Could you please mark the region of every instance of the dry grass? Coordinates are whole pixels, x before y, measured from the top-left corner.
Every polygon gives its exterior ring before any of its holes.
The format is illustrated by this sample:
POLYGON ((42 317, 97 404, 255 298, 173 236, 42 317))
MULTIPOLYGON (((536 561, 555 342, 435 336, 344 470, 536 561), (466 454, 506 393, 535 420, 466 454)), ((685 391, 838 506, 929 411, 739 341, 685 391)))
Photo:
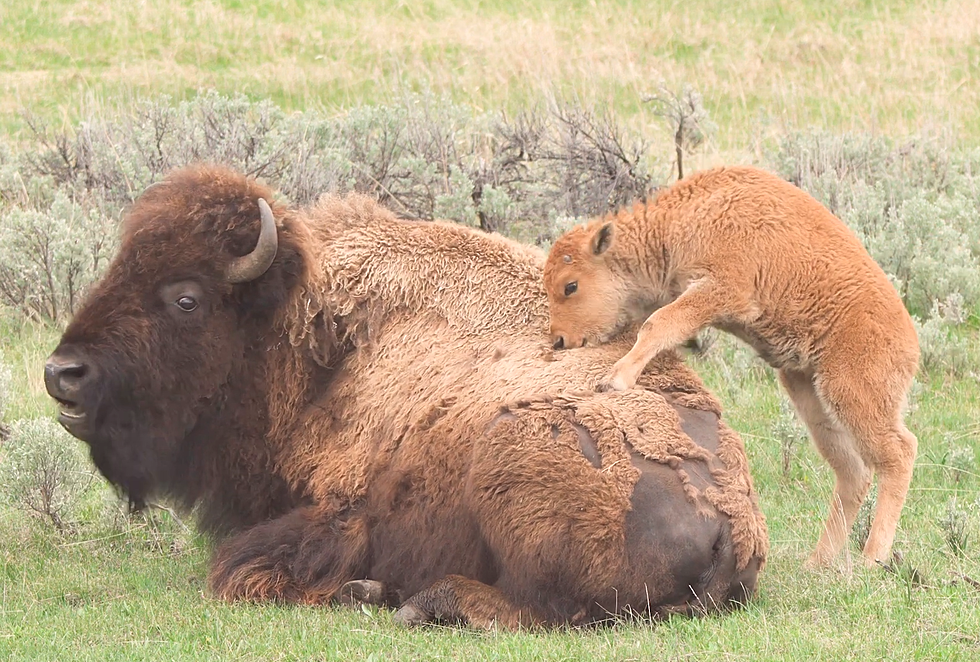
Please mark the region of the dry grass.
POLYGON ((797 3, 749 0, 734 8, 708 0, 648 3, 567 3, 556 0, 406 3, 372 0, 354 5, 325 5, 286 0, 253 3, 177 0, 132 3, 125 0, 62 3, 13 0, 0 9, 0 69, 0 123, 18 131, 17 113, 27 109, 58 121, 78 118, 83 107, 131 103, 133 97, 165 92, 181 97, 201 87, 272 97, 289 108, 321 106, 338 109, 379 100, 401 86, 427 86, 484 109, 517 108, 557 92, 609 104, 651 135, 667 139, 653 116, 642 109, 641 99, 661 82, 678 89, 687 82, 700 90, 719 127, 710 161, 734 152, 755 152, 767 136, 811 124, 834 130, 871 130, 900 136, 934 125, 948 125, 973 143, 980 137, 980 83, 980 4, 970 0, 870 3, 848 2, 834 8, 815 0, 797 3))

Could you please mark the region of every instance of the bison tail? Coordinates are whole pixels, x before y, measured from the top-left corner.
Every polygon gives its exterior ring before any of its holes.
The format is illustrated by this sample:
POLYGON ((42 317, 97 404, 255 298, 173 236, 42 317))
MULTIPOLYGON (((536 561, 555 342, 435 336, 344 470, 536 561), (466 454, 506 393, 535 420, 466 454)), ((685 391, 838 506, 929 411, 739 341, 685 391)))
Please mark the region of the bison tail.
POLYGON ((730 527, 724 525, 714 545, 714 562, 703 578, 704 582, 702 590, 695 590, 695 602, 691 605, 694 613, 705 613, 717 610, 725 610, 745 605, 748 600, 755 592, 758 573, 762 564, 762 557, 756 556, 751 558, 745 568, 739 570, 730 527))
POLYGON ((344 518, 316 507, 303 507, 279 518, 262 523, 227 540, 216 551, 209 577, 209 586, 215 596, 226 601, 273 601, 285 603, 319 604, 330 601, 345 582, 366 575, 369 558, 369 530, 363 518, 344 518))

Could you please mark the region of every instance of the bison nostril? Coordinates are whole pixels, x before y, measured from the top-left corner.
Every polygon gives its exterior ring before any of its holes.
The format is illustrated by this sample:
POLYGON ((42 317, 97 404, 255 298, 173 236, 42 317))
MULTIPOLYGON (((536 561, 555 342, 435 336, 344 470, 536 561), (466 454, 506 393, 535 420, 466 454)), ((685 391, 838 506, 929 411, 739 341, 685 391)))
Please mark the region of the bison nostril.
POLYGON ((564 340, 563 336, 559 336, 554 342, 553 349, 560 350, 564 348, 564 340))
POLYGON ((61 379, 66 379, 70 381, 79 381, 84 378, 88 371, 86 364, 71 364, 63 367, 60 372, 61 379))
POLYGON ((91 373, 89 366, 83 362, 49 360, 45 366, 45 384, 50 395, 56 398, 61 397, 77 390, 91 373))

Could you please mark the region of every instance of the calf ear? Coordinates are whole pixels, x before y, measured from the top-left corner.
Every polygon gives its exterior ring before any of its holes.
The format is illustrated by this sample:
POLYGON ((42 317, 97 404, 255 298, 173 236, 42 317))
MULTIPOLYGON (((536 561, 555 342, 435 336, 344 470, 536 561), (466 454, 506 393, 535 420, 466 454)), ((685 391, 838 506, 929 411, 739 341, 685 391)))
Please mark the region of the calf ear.
POLYGON ((590 242, 591 249, 593 254, 598 256, 605 252, 611 246, 613 239, 613 223, 604 223, 593 236, 590 242))

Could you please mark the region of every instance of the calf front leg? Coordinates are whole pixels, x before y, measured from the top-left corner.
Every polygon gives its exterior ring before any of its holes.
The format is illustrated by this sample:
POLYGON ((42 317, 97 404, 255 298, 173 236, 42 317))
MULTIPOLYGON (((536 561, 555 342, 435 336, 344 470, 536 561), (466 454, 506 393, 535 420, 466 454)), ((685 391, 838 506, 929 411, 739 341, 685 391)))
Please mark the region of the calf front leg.
POLYGON ((620 391, 632 388, 649 361, 663 351, 674 348, 688 340, 704 327, 709 325, 725 311, 730 298, 723 288, 707 277, 694 282, 677 299, 654 312, 641 326, 635 344, 627 354, 617 361, 612 370, 598 385, 599 391, 620 391))

